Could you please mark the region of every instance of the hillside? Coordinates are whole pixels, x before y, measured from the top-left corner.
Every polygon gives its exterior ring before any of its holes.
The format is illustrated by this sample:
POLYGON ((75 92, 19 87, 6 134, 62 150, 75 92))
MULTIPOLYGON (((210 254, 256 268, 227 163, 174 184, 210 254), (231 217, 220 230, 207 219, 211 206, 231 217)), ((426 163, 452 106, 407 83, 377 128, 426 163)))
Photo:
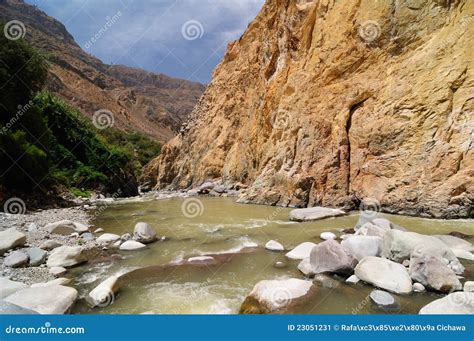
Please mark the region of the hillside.
POLYGON ((26 26, 26 40, 33 46, 46 54, 51 63, 47 85, 49 90, 80 110, 85 116, 92 117, 97 110, 105 109, 113 112, 116 127, 123 130, 137 131, 165 142, 175 135, 183 121, 191 111, 204 90, 203 84, 176 79, 160 74, 156 74, 139 69, 118 65, 111 66, 103 63, 98 59, 87 53, 76 43, 63 24, 47 15, 34 6, 29 5, 20 0, 0 0, 0 20, 7 22, 11 20, 19 20, 26 26))
POLYGON ((369 0, 325 1, 268 0, 259 14, 239 40, 229 45, 223 60, 214 72, 212 81, 180 134, 163 147, 161 155, 147 167, 142 180, 158 188, 190 188, 210 179, 249 184, 249 188, 239 201, 276 205, 305 207, 318 205, 353 208, 369 200, 384 211, 434 217, 472 217, 474 213, 474 114, 474 48, 471 39, 474 33, 474 2, 468 0, 386 1, 376 2, 369 0))

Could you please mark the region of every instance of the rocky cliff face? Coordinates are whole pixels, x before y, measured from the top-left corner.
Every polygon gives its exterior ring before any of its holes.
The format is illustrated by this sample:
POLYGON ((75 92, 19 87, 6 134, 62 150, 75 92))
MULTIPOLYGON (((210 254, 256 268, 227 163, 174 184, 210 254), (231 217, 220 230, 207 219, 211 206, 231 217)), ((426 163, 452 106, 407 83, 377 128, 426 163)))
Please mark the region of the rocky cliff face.
POLYGON ((23 0, 0 0, 0 20, 7 22, 11 20, 19 20, 25 25, 26 39, 35 47, 47 55, 51 63, 47 88, 74 106, 80 109, 83 114, 90 117, 98 110, 107 110, 113 113, 114 124, 118 129, 138 131, 162 141, 167 141, 175 135, 205 89, 202 84, 177 79, 161 74, 156 74, 139 69, 118 65, 108 65, 82 50, 62 24, 31 5, 26 4, 23 0))
POLYGON ((161 155, 146 168, 143 179, 159 187, 188 188, 209 179, 244 182, 250 186, 240 201, 278 205, 312 206, 317 205, 356 208, 362 202, 381 207, 383 211, 440 217, 474 216, 474 46, 471 41, 474 34, 474 2, 469 0, 317 0, 311 1, 269 0, 239 40, 229 45, 223 60, 214 72, 212 82, 179 135, 165 146, 161 155))

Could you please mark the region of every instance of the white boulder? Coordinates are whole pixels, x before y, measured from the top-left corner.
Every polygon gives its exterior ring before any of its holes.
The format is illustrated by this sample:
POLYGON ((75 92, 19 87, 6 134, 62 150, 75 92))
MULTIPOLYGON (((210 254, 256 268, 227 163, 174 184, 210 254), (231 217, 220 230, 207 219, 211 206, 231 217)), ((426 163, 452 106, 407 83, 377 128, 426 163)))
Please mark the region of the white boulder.
POLYGON ((54 249, 51 253, 47 261, 47 266, 51 268, 54 267, 69 267, 77 265, 82 263, 86 261, 82 252, 82 248, 78 246, 62 246, 54 249))
POLYGON ((7 251, 16 247, 24 245, 26 241, 26 235, 23 233, 18 231, 14 228, 11 228, 0 232, 0 255, 2 255, 7 251))
POLYGON ((338 273, 345 274, 352 273, 354 268, 358 261, 352 257, 336 240, 328 240, 313 247, 310 254, 310 262, 314 273, 323 273, 327 272, 332 273, 338 273))
POLYGON ((88 231, 90 229, 86 225, 68 220, 63 220, 57 222, 48 224, 44 226, 44 230, 48 231, 50 233, 64 235, 71 235, 72 233, 76 233, 80 234, 88 231))
POLYGON ((111 305, 115 301, 115 296, 120 289, 119 278, 116 276, 111 276, 101 283, 91 291, 88 295, 86 299, 89 304, 93 307, 99 306, 103 307, 111 305))
POLYGON ((382 238, 375 236, 371 236, 356 235, 348 237, 341 242, 341 246, 351 255, 356 259, 359 260, 367 256, 380 256, 381 252, 382 244, 382 238))
POLYGON ((311 221, 323 219, 333 217, 341 216, 346 214, 345 212, 339 209, 328 208, 322 207, 309 207, 311 208, 295 209, 289 212, 289 219, 292 221, 300 221, 298 222, 307 221, 311 221))
POLYGON ((462 285, 454 272, 437 257, 425 255, 411 257, 409 271, 410 276, 413 280, 422 284, 426 287, 434 290, 446 293, 458 290, 462 290, 462 285))
POLYGON ((278 242, 274 240, 270 240, 265 244, 265 248, 268 250, 273 251, 284 251, 284 249, 283 245, 278 242))
POLYGON ((115 242, 120 239, 120 236, 116 234, 108 233, 104 233, 97 238, 96 241, 101 244, 107 244, 115 242))
POLYGON ((134 230, 134 239, 139 242, 144 243, 150 243, 156 240, 157 238, 156 231, 148 224, 143 222, 139 222, 135 225, 134 230))
POLYGON ((312 248, 316 246, 316 244, 311 242, 305 242, 300 244, 293 249, 285 255, 287 257, 291 259, 295 259, 302 260, 309 257, 311 252, 312 248))
POLYGON ((330 232, 324 232, 320 234, 320 239, 325 240, 336 239, 337 237, 334 233, 330 232))
POLYGON ((132 240, 128 240, 126 241, 120 245, 119 249, 121 250, 130 251, 140 250, 146 248, 146 245, 136 241, 132 240))
POLYGON ((424 306, 419 312, 419 314, 437 314, 441 315, 452 314, 474 314, 474 292, 454 292, 442 298, 436 300, 424 306))

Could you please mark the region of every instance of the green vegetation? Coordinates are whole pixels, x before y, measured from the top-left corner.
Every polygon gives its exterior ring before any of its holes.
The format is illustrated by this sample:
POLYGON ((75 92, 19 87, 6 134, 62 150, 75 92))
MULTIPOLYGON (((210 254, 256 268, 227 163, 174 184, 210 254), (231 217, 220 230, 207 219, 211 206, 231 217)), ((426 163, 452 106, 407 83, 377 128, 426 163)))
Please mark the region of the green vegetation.
POLYGON ((0 35, 0 85, 4 87, 0 91, 0 179, 0 185, 8 191, 38 192, 66 186, 75 196, 89 196, 92 191, 115 193, 120 190, 123 195, 133 195, 137 193, 137 183, 136 179, 144 164, 159 153, 160 145, 147 137, 136 133, 129 134, 113 129, 98 130, 76 110, 61 100, 45 91, 40 92, 47 76, 47 63, 43 57, 22 40, 11 41, 0 35))

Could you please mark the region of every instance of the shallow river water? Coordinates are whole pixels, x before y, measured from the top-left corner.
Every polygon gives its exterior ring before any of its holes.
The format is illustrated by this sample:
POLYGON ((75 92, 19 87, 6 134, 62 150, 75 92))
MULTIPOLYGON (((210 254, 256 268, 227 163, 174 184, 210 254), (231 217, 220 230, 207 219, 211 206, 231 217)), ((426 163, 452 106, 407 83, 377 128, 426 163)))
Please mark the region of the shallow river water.
MULTIPOLYGON (((354 227, 358 219, 359 212, 342 217, 313 222, 295 223, 287 221, 290 209, 265 206, 236 204, 231 198, 205 198, 193 199, 173 198, 173 199, 123 203, 109 206, 98 211, 94 225, 110 233, 121 234, 133 231, 134 225, 141 220, 151 224, 160 236, 165 236, 166 240, 148 244, 147 249, 133 252, 117 251, 120 257, 99 262, 92 262, 71 270, 76 277, 76 286, 83 297, 93 288, 110 275, 121 274, 139 268, 146 268, 135 272, 124 280, 120 292, 107 307, 91 308, 81 299, 74 309, 73 313, 137 314, 144 313, 167 314, 193 314, 208 313, 215 314, 238 313, 241 304, 256 283, 262 279, 305 278, 297 269, 298 261, 289 260, 281 253, 265 250, 263 246, 270 239, 278 240, 288 250, 305 241, 320 242, 319 234, 329 230, 341 236, 342 229, 354 227), (178 265, 186 258, 209 254, 216 255, 217 263, 212 265, 178 265), (274 266, 279 261, 286 263, 283 268, 274 266)), ((342 313, 417 313, 422 306, 441 296, 431 293, 397 296, 398 307, 390 310, 383 310, 373 306, 367 296, 374 288, 365 284, 346 284, 343 277, 332 277, 328 280, 318 284, 317 294, 302 305, 291 309, 291 313, 333 314, 342 313)), ((389 215, 384 216, 411 231, 427 234, 444 234, 454 231, 474 235, 474 220, 435 220, 389 215)), ((464 277, 474 280, 474 262, 462 261, 466 268, 464 277)))

